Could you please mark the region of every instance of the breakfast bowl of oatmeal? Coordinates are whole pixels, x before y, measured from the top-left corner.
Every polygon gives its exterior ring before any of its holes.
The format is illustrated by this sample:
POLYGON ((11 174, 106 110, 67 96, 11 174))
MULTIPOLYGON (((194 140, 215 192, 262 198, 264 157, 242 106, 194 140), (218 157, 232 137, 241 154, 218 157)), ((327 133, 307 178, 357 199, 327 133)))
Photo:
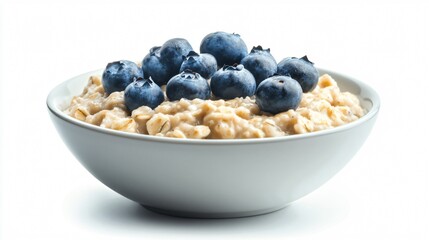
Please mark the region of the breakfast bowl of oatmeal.
MULTIPOLYGON (((103 69, 86 73, 66 81, 55 87, 47 97, 47 108, 53 123, 62 139, 77 160, 96 178, 114 191, 152 211, 178 216, 210 218, 241 217, 267 213, 281 209, 296 200, 312 192, 331 178, 346 165, 365 142, 376 120, 380 105, 378 94, 366 83, 336 72, 313 67, 307 57, 285 59, 275 65, 275 69, 262 73, 252 67, 252 61, 260 61, 269 66, 271 57, 267 57, 267 52, 259 46, 252 49, 251 53, 242 57, 241 64, 229 64, 237 61, 216 56, 216 48, 205 42, 206 38, 218 37, 224 33, 209 35, 203 40, 199 54, 192 51, 183 39, 168 40, 162 47, 154 47, 141 63, 122 61, 110 63, 103 69), (179 64, 175 73, 171 73, 175 63, 169 60, 175 56, 170 53, 168 61, 161 58, 172 41, 176 49, 184 50, 178 56, 186 55, 179 64), (290 69, 296 67, 306 74, 296 75, 290 69), (212 66, 198 71, 198 63, 212 66), (152 69, 164 69, 161 73, 152 69), (224 66, 217 66, 221 61, 224 66)), ((242 48, 242 43, 233 36, 236 50, 242 48)))

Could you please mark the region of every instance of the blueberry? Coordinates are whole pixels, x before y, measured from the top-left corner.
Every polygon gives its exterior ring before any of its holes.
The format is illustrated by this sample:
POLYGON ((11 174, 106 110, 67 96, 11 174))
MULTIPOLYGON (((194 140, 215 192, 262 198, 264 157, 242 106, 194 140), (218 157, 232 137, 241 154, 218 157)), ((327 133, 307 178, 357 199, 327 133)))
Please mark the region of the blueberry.
POLYGON ((144 77, 143 71, 138 67, 136 63, 126 60, 119 61, 108 63, 103 73, 102 78, 102 83, 106 93, 109 94, 116 91, 122 91, 131 83, 136 79, 144 77))
POLYGON ((203 78, 208 79, 217 71, 217 64, 216 60, 211 54, 207 54, 205 53, 199 54, 193 51, 191 51, 183 62, 180 69, 180 73, 187 69, 191 70, 200 74, 203 78))
POLYGON ((196 98, 203 99, 208 99, 211 94, 210 87, 206 79, 204 79, 200 74, 187 70, 171 78, 166 87, 166 94, 170 101, 180 100, 181 98, 185 98, 191 100, 196 98))
POLYGON ((192 47, 186 39, 180 38, 175 38, 167 41, 163 44, 160 50, 160 60, 167 68, 168 73, 170 78, 180 72, 180 68, 182 63, 184 59, 189 53, 189 52, 193 50, 192 47))
POLYGON ((264 80, 269 77, 273 75, 277 72, 277 64, 274 58, 270 53, 270 49, 264 49, 260 46, 256 47, 253 47, 249 55, 241 60, 241 64, 243 64, 245 68, 251 72, 255 78, 257 85, 264 80))
POLYGON ((278 68, 277 73, 281 75, 287 75, 298 81, 302 88, 303 92, 308 92, 313 90, 316 86, 318 81, 319 75, 318 70, 314 67, 312 62, 308 60, 307 55, 301 58, 297 58, 293 57, 284 59, 278 64, 278 68))
POLYGON ((225 65, 224 67, 220 69, 212 76, 211 81, 211 87, 213 94, 217 97, 225 99, 232 99, 238 97, 254 96, 255 91, 256 87, 256 83, 254 78, 252 74, 241 65, 229 66, 225 65))
POLYGON ((124 98, 125 104, 130 111, 132 111, 142 106, 147 106, 153 109, 155 108, 164 101, 164 94, 160 87, 155 83, 153 82, 151 78, 145 79, 140 78, 127 86, 124 93, 124 98))
POLYGON ((223 32, 215 32, 205 36, 201 43, 200 48, 200 53, 209 53, 215 57, 219 68, 225 65, 230 65, 239 64, 242 59, 247 55, 247 47, 245 43, 238 34, 231 34, 223 32))
POLYGON ((259 107, 262 111, 274 114, 287 111, 291 109, 296 109, 299 105, 301 101, 303 92, 301 87, 299 83, 295 80, 288 76, 283 76, 277 75, 266 79, 260 83, 256 91, 256 102, 259 107))
POLYGON ((160 51, 161 47, 157 46, 152 48, 151 48, 149 53, 145 56, 142 62, 142 67, 144 74, 147 78, 150 77, 154 82, 160 86, 166 84, 169 79, 170 79, 167 67, 165 64, 161 63, 160 58, 160 51))

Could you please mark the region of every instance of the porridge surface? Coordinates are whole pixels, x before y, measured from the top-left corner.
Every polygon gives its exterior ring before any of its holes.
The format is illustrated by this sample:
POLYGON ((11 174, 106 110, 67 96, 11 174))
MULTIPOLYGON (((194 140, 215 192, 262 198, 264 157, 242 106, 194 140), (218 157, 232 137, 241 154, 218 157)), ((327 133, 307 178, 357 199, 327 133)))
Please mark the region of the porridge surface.
POLYGON ((297 110, 291 110, 273 115, 262 113, 253 98, 248 97, 229 100, 204 100, 198 99, 190 100, 182 99, 174 102, 166 101, 153 110, 145 106, 136 109, 130 113, 124 103, 124 92, 114 92, 108 96, 104 90, 99 76, 91 76, 81 95, 73 97, 70 106, 65 110, 66 114, 85 122, 106 128, 135 133, 178 138, 188 138, 201 139, 205 138, 216 139, 253 138, 273 137, 318 131, 335 127, 357 120, 365 114, 365 110, 361 107, 358 98, 349 92, 341 92, 334 79, 326 74, 319 78, 318 86, 311 92, 303 94, 302 100, 297 110))

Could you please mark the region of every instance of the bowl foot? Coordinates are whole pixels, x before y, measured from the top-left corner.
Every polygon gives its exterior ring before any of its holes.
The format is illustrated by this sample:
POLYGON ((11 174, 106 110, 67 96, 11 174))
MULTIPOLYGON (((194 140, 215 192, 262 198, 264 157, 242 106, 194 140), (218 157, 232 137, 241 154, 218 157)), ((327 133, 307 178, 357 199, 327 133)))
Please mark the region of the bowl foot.
POLYGON ((141 204, 144 208, 150 211, 160 214, 172 216, 177 217, 188 218, 211 219, 234 218, 248 217, 262 215, 274 212, 283 209, 288 205, 283 205, 279 207, 270 208, 266 209, 250 211, 240 212, 224 212, 218 213, 196 212, 192 212, 172 210, 162 209, 141 204))

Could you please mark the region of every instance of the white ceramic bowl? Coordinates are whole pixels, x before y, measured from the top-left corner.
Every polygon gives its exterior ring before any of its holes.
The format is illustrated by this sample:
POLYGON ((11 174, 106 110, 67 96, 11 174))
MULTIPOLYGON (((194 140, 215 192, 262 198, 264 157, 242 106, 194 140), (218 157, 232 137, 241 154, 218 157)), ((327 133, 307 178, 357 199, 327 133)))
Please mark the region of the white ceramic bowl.
POLYGON ((337 173, 349 161, 362 145, 369 134, 376 120, 380 105, 380 101, 376 92, 361 81, 330 71, 320 69, 320 73, 328 73, 335 79, 342 90, 349 91, 357 95, 368 112, 365 116, 354 122, 333 129, 312 133, 274 138, 231 140, 205 140, 177 139, 135 134, 106 129, 79 121, 63 113, 73 96, 81 93, 90 75, 100 74, 100 71, 90 72, 76 77, 62 83, 53 89, 46 100, 52 121, 66 145, 85 168, 104 184, 125 197, 140 203, 147 208, 156 211, 179 216, 215 218, 248 216, 271 212, 282 208, 316 189, 337 173))

